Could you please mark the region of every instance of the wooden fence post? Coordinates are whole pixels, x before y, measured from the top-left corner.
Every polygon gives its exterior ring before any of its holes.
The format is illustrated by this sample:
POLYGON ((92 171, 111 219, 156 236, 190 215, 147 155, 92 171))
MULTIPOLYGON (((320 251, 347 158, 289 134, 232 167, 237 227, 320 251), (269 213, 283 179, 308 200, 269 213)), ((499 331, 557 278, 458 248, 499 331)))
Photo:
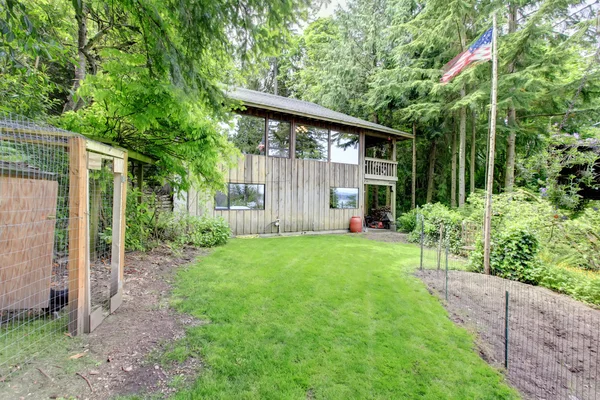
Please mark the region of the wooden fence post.
POLYGON ((87 251, 87 181, 88 177, 87 168, 85 139, 78 137, 70 137, 69 142, 69 259, 68 272, 69 282, 68 286, 69 314, 68 332, 73 336, 83 332, 86 309, 87 263, 88 256, 87 251))

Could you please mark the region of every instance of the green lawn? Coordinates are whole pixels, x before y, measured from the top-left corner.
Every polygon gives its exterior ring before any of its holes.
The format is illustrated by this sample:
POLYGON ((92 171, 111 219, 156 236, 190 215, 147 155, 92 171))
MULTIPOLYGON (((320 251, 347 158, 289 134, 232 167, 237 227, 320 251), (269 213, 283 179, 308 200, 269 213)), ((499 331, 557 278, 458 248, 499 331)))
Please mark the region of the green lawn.
POLYGON ((503 399, 518 398, 517 393, 505 384, 502 376, 480 359, 474 350, 472 336, 452 323, 441 305, 410 272, 419 261, 418 247, 411 245, 381 243, 350 236, 305 236, 300 237, 261 239, 236 239, 196 264, 179 272, 174 303, 179 310, 210 321, 208 325, 191 328, 168 356, 177 359, 193 354, 201 357, 207 366, 191 388, 178 394, 175 398, 264 399, 503 399))

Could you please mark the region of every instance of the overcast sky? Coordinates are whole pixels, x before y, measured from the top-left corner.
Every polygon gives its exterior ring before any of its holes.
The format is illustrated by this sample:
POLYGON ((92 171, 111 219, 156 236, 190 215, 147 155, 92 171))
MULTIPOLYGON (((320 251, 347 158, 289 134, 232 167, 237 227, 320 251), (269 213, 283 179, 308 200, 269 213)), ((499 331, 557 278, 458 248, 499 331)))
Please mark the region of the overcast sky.
POLYGON ((333 15, 334 12, 338 6, 339 5, 343 7, 346 3, 346 0, 331 0, 329 4, 327 5, 322 6, 316 16, 317 18, 322 17, 327 17, 333 15))

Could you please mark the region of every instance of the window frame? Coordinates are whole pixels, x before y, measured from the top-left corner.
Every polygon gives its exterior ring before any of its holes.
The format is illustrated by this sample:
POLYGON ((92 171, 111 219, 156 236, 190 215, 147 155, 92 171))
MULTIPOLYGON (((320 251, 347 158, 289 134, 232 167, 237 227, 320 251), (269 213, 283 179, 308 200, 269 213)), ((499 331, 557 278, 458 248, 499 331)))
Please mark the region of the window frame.
POLYGON ((296 122, 293 124, 292 131, 294 132, 293 141, 294 145, 293 150, 294 159, 313 161, 331 163, 331 127, 322 127, 315 124, 311 124, 307 122, 296 122), (305 158, 301 157, 297 157, 297 145, 298 131, 299 126, 305 126, 310 128, 326 130, 327 132, 326 140, 327 142, 326 146, 327 156, 325 159, 305 158))
POLYGON ((341 130, 337 129, 333 129, 329 128, 329 153, 328 162, 333 163, 347 165, 353 165, 357 166, 360 165, 361 151, 361 134, 356 132, 346 131, 341 130), (357 159, 356 163, 348 163, 336 161, 332 161, 332 150, 333 146, 332 137, 332 132, 337 132, 341 134, 356 135, 358 139, 356 151, 357 151, 357 159))
MULTIPOLYGON (((216 199, 217 193, 213 196, 214 206, 214 211, 266 211, 266 183, 257 183, 235 182, 227 182, 227 191, 226 195, 227 199, 227 208, 217 208, 217 203, 216 199), (236 209, 231 209, 231 200, 230 202, 231 194, 231 185, 244 185, 248 186, 251 185, 259 186, 263 186, 262 196, 264 201, 262 201, 263 207, 261 208, 236 209)), ((225 194, 225 193, 218 191, 221 193, 225 194)))
POLYGON ((265 139, 266 147, 265 156, 268 157, 288 159, 292 159, 292 141, 296 139, 292 134, 295 125, 293 120, 288 120, 281 118, 274 118, 270 115, 266 115, 265 132, 265 139), (269 128, 269 121, 276 121, 281 123, 285 123, 289 124, 287 156, 269 155, 270 149, 269 128))
POLYGON ((329 195, 329 209, 332 210, 355 210, 360 209, 360 188, 356 187, 342 187, 330 186, 329 195), (354 207, 343 207, 341 208, 331 207, 332 190, 336 190, 334 189, 356 189, 357 193, 356 202, 356 206, 354 207))

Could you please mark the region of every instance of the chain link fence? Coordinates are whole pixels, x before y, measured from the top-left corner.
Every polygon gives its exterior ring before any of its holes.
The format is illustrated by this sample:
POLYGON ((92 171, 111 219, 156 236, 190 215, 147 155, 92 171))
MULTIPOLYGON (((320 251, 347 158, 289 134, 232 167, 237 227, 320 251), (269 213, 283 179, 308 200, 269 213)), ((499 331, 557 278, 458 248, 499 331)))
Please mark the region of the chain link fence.
POLYGON ((475 334, 479 351, 482 357, 493 366, 503 370, 508 379, 526 398, 539 399, 600 400, 599 370, 600 358, 600 311, 569 297, 544 288, 485 274, 468 271, 468 256, 474 249, 466 247, 461 250, 462 255, 458 256, 450 253, 447 239, 442 227, 438 240, 426 247, 422 225, 419 221, 421 229, 421 258, 417 276, 425 282, 431 293, 439 297, 453 320, 475 334))

